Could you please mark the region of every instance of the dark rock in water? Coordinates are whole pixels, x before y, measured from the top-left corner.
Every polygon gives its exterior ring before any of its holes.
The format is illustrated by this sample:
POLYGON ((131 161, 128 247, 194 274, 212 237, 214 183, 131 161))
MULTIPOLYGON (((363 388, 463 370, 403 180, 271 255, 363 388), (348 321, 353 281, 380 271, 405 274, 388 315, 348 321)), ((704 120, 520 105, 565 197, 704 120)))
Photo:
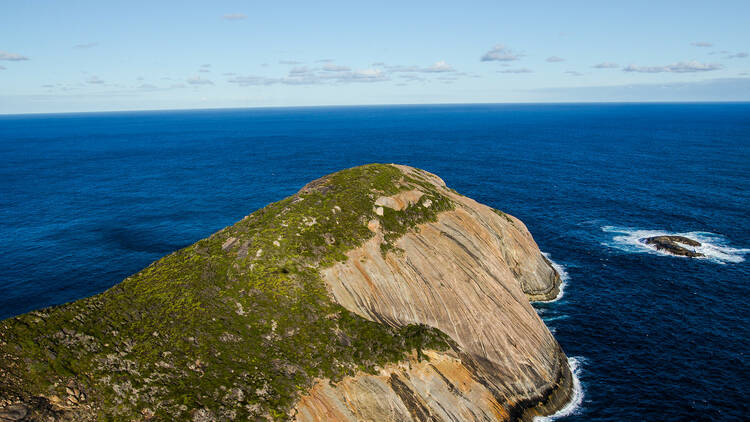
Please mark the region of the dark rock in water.
POLYGON ((655 246, 657 250, 664 251, 671 254, 679 256, 684 256, 693 258, 706 256, 703 254, 689 249, 682 245, 684 245, 696 247, 701 245, 701 243, 692 239, 681 236, 666 235, 664 236, 657 236, 641 239, 647 244, 655 246))

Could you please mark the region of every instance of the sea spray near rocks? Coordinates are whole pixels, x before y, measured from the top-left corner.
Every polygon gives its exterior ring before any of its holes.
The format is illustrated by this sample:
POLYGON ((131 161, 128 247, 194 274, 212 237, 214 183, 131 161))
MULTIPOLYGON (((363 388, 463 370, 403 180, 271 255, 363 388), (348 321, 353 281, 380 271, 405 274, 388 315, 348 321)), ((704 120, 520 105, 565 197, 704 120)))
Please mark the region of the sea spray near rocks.
POLYGON ((557 296, 550 300, 542 300, 532 302, 534 303, 549 303, 556 302, 562 299, 564 295, 564 291, 570 279, 569 275, 566 270, 564 266, 558 263, 551 258, 550 254, 546 252, 542 252, 542 255, 548 260, 552 267, 560 277, 561 282, 558 288, 559 290, 557 296))
POLYGON ((694 251, 705 256, 694 258, 719 264, 728 264, 744 262, 746 254, 750 253, 750 248, 738 248, 729 246, 729 239, 719 234, 701 231, 683 232, 672 232, 661 230, 638 229, 614 226, 602 226, 602 231, 613 234, 612 238, 602 244, 609 247, 632 253, 646 253, 681 258, 681 257, 664 251, 658 250, 655 246, 647 244, 643 239, 661 236, 680 236, 689 238, 700 242, 702 246, 692 247, 694 251))
POLYGON ((533 418, 533 422, 548 422, 574 414, 579 412, 585 395, 583 387, 580 380, 580 376, 582 369, 582 365, 585 360, 581 357, 570 357, 568 360, 568 364, 571 370, 573 378, 573 392, 570 401, 562 408, 553 414, 548 416, 537 416, 533 418))

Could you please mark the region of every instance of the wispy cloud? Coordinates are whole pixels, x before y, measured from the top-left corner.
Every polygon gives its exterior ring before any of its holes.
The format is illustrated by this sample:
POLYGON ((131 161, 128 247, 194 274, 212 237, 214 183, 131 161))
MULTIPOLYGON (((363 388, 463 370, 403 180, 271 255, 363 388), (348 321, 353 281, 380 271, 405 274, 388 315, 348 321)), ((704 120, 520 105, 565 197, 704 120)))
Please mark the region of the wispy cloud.
POLYGON ((228 79, 228 82, 242 86, 265 86, 281 84, 284 85, 309 85, 324 84, 347 83, 363 83, 380 82, 389 80, 388 76, 383 71, 375 69, 352 70, 348 71, 331 72, 303 67, 290 69, 288 76, 278 78, 252 75, 248 76, 236 76, 228 79))
POLYGON ((98 46, 98 43, 94 42, 89 42, 91 43, 86 43, 74 45, 73 48, 76 49, 89 49, 98 46))
POLYGON ((748 57, 748 53, 746 52, 739 52, 734 54, 733 54, 726 57, 727 59, 742 58, 746 58, 748 57))
POLYGON ((104 84, 105 81, 95 75, 90 75, 85 81, 85 83, 90 84, 97 85, 104 84))
POLYGON ((571 70, 567 70, 569 71, 565 71, 564 73, 572 76, 583 76, 583 74, 577 71, 571 70))
POLYGON ((349 67, 345 66, 338 65, 332 64, 326 64, 321 68, 325 71, 332 72, 343 72, 352 70, 349 67))
POLYGON ((526 68, 515 68, 511 69, 505 69, 496 71, 499 73, 508 74, 516 74, 533 73, 532 69, 526 68))
POLYGON ((22 61, 29 60, 29 58, 21 55, 19 54, 11 53, 3 51, 0 51, 0 60, 11 61, 22 61))
POLYGON ((297 65, 302 64, 302 62, 293 60, 281 60, 277 63, 284 65, 297 65))
POLYGON ((429 67, 421 70, 422 72, 429 73, 437 73, 452 72, 456 70, 445 61, 438 61, 429 67))
POLYGON ((391 65, 383 65, 389 72, 396 73, 438 73, 455 72, 455 69, 451 65, 444 61, 439 61, 427 67, 415 66, 391 65))
POLYGON ((197 85, 195 86, 206 85, 214 85, 214 84, 211 80, 200 78, 202 77, 197 76, 196 77, 192 77, 187 79, 186 82, 191 85, 197 85))
POLYGON ((229 14, 222 15, 222 19, 232 21, 243 20, 247 18, 247 15, 246 15, 242 13, 233 13, 229 14))
POLYGON ((553 63, 557 62, 561 62, 565 61, 565 59, 557 56, 551 56, 546 59, 547 62, 553 63))
MULTIPOLYGON (((374 63, 372 67, 367 69, 354 69, 349 66, 326 62, 321 66, 294 66, 289 69, 287 75, 280 77, 253 75, 231 75, 227 82, 241 86, 297 85, 325 85, 356 83, 369 83, 391 81, 395 78, 410 82, 415 81, 452 81, 468 75, 458 71, 447 62, 440 60, 428 66, 420 66, 388 65, 382 62, 374 63), (432 74, 436 75, 433 77, 426 76, 432 74)), ((284 64, 299 64, 302 62, 292 61, 283 61, 284 64)))
POLYGON ((704 41, 700 41, 696 42, 692 42, 691 45, 695 47, 699 47, 703 48, 712 47, 713 45, 713 43, 704 41))
POLYGON ((750 78, 727 78, 713 79, 691 82, 638 84, 579 87, 560 87, 540 88, 523 91, 528 95, 530 100, 539 99, 562 101, 747 101, 750 96, 750 78))
POLYGON ((661 66, 642 66, 630 65, 623 68, 623 72, 655 73, 662 73, 666 72, 671 73, 688 73, 712 71, 722 69, 723 65, 712 63, 714 64, 702 63, 695 61, 689 62, 682 62, 661 66))
POLYGON ((6 68, 5 67, 0 65, 0 70, 6 70, 6 68))
POLYGON ((592 68, 603 69, 615 69, 620 67, 617 63, 609 62, 603 62, 592 66, 592 68))
POLYGON ((523 55, 523 54, 515 52, 502 44, 496 44, 491 50, 487 52, 481 57, 481 61, 498 61, 503 62, 519 60, 523 55))

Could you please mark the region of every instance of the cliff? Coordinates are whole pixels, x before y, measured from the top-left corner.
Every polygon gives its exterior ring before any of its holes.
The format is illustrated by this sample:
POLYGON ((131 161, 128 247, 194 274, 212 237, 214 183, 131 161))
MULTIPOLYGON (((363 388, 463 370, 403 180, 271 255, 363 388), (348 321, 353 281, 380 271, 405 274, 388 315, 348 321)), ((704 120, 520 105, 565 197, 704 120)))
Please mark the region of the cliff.
POLYGON ((532 415, 551 413, 570 397, 571 376, 563 352, 528 302, 555 297, 560 281, 520 220, 459 195, 430 173, 404 166, 372 164, 342 171, 312 182, 291 197, 265 207, 208 238, 165 257, 102 294, 57 307, 36 311, 0 322, 0 420, 92 420, 96 419, 169 420, 295 419, 300 420, 528 420, 532 415))

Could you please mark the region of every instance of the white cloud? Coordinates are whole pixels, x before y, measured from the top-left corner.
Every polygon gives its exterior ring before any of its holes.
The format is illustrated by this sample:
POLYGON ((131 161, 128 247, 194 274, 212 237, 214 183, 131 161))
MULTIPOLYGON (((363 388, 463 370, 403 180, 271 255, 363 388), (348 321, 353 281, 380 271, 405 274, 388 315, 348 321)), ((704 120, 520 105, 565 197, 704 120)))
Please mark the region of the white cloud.
POLYGON ((93 84, 97 85, 99 84, 103 84, 105 81, 101 79, 97 76, 95 75, 91 75, 93 76, 88 77, 85 82, 88 84, 93 84))
POLYGON ((445 61, 439 61, 427 68, 421 69, 421 72, 430 73, 437 73, 452 72, 456 70, 445 61))
POLYGON ((97 46, 99 44, 95 42, 90 42, 92 43, 88 43, 78 44, 73 46, 74 49, 89 49, 97 46))
POLYGON ((413 66, 393 65, 383 65, 389 72, 396 73, 436 73, 455 72, 455 69, 445 61, 439 61, 428 67, 413 66))
POLYGON ((309 70, 306 66, 303 66, 299 67, 293 67, 289 72, 290 75, 298 75, 303 74, 310 73, 310 68, 309 70))
POLYGON ((332 64, 327 64, 322 67, 323 71, 334 72, 341 72, 348 71, 352 70, 349 67, 332 64))
POLYGON ((13 61, 22 61, 29 60, 29 58, 18 54, 6 52, 4 51, 0 51, 0 60, 13 61))
POLYGON ((692 42, 691 45, 697 47, 701 47, 703 48, 712 47, 714 43, 702 41, 697 41, 699 42, 692 42))
POLYGON ((612 69, 619 68, 619 66, 617 63, 609 62, 603 62, 592 66, 593 68, 602 69, 612 69))
POLYGON ((350 71, 333 72, 317 71, 315 69, 303 68, 296 68, 291 70, 287 77, 278 78, 250 75, 251 76, 236 76, 228 79, 228 82, 242 86, 266 86, 279 84, 288 85, 315 85, 319 84, 352 83, 380 82, 389 80, 386 74, 380 70, 374 69, 369 69, 350 71))
POLYGON ((723 66, 719 64, 712 64, 702 63, 695 61, 689 62, 681 62, 663 66, 640 66, 630 65, 623 68, 623 71, 628 72, 651 73, 661 73, 665 72, 674 73, 686 73, 701 72, 719 70, 723 68, 723 66))
POLYGON ((546 59, 547 62, 555 63, 556 62, 561 62, 565 61, 565 59, 557 56, 551 56, 546 59))
POLYGON ((510 69, 505 69, 496 71, 499 73, 508 74, 516 74, 533 73, 532 69, 526 68, 514 68, 510 69))
POLYGON ((486 53, 481 57, 481 61, 499 61, 503 62, 519 60, 524 54, 514 52, 502 44, 496 44, 491 50, 486 53))
POLYGON ((726 57, 727 59, 740 58, 746 58, 748 57, 748 53, 746 52, 738 52, 738 53, 730 55, 726 57))
POLYGON ((210 80, 201 78, 198 76, 194 77, 192 77, 187 79, 186 81, 188 84, 195 85, 214 85, 214 83, 210 80))
POLYGON ((242 13, 232 13, 230 14, 226 14, 222 16, 222 19, 231 21, 242 20, 246 19, 247 17, 248 16, 242 13))

